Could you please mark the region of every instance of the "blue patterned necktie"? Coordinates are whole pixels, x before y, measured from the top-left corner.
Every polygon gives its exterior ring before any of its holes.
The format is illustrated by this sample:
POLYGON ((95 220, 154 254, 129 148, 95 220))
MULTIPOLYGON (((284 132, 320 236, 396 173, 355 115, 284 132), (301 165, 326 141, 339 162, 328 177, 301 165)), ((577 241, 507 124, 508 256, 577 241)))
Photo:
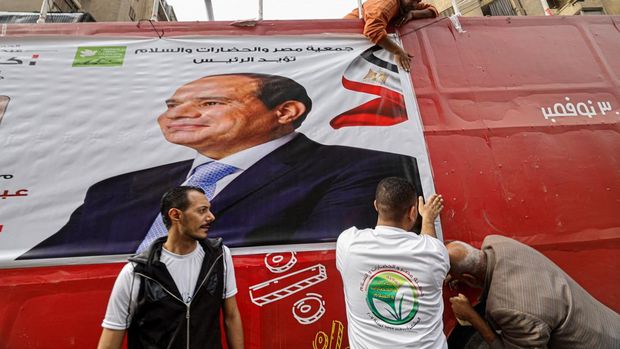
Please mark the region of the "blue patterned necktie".
MULTIPOLYGON (((236 167, 214 161, 212 161, 196 168, 191 176, 184 185, 191 186, 196 186, 203 189, 208 199, 211 200, 215 191, 216 183, 223 178, 238 171, 236 167)), ((167 235, 167 230, 164 224, 160 213, 156 218, 143 241, 137 249, 136 253, 140 253, 147 249, 153 241, 160 237, 167 235)))

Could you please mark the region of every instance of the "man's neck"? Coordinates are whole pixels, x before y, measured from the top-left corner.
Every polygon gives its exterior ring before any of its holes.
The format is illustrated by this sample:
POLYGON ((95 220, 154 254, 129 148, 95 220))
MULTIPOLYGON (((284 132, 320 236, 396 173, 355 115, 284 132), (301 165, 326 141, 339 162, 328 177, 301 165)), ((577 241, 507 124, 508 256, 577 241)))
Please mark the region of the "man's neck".
POLYGON ((379 226, 379 225, 384 226, 398 228, 406 231, 410 231, 412 226, 409 222, 397 222, 386 220, 379 218, 376 225, 379 226))
POLYGON ((172 253, 179 255, 185 255, 190 253, 194 251, 197 247, 197 241, 192 239, 186 238, 181 238, 173 231, 173 227, 169 232, 167 241, 164 243, 163 248, 172 253))
POLYGON ((480 287, 484 289, 485 285, 491 281, 489 280, 492 275, 488 269, 489 263, 489 259, 484 251, 480 251, 481 256, 479 265, 477 266, 476 275, 475 275, 480 281, 480 287))

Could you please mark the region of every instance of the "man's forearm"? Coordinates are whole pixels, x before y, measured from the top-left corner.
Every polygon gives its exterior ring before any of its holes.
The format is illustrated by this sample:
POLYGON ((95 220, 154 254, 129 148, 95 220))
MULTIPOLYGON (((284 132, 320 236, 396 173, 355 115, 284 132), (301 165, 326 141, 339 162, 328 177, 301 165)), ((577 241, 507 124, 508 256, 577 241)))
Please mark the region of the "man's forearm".
POLYGON ((410 61, 412 57, 402 48, 392 40, 387 37, 382 38, 384 39, 379 40, 377 44, 386 50, 394 54, 396 59, 398 63, 406 72, 410 72, 410 61))
POLYGON ((223 311, 224 317, 224 324, 227 342, 229 349, 243 349, 244 345, 243 327, 242 326, 241 316, 237 306, 236 300, 234 296, 224 299, 223 311))
POLYGON ((435 228, 434 221, 423 217, 422 220, 421 234, 428 235, 432 237, 436 238, 436 232, 435 228))
POLYGON ((385 37, 378 41, 377 44, 386 50, 394 54, 400 54, 405 51, 397 44, 392 40, 389 37, 385 36, 385 37))
POLYGON ((101 335, 98 345, 97 349, 120 349, 122 344, 123 339, 126 331, 124 330, 113 330, 104 328, 101 335))
POLYGON ((225 318, 224 322, 228 347, 230 349, 244 349, 244 341, 242 324, 240 316, 235 316, 233 317, 225 318))
POLYGON ((473 318, 469 320, 472 325, 480 334, 485 341, 488 345, 494 344, 493 348, 503 348, 503 345, 496 334, 493 330, 488 324, 486 320, 476 313, 476 314, 473 318))
POLYGON ((436 16, 434 11, 433 11, 430 9, 425 9, 423 10, 414 10, 410 11, 413 19, 420 19, 429 18, 433 18, 436 16))

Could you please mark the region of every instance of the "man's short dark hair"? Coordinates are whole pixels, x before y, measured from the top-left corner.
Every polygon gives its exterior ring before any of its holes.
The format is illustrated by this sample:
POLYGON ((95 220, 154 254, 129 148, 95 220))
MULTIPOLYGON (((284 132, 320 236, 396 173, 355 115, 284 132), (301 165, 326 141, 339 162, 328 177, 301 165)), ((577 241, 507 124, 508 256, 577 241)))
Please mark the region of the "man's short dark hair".
POLYGON ((312 101, 304 87, 296 81, 289 78, 277 75, 254 73, 231 73, 229 74, 222 74, 206 76, 204 78, 219 76, 243 76, 251 78, 258 82, 257 97, 270 110, 282 103, 290 100, 299 101, 305 106, 306 110, 302 115, 293 122, 294 128, 298 128, 302 124, 312 107, 312 101))
POLYGON ((188 197, 188 192, 192 191, 196 191, 205 194, 205 192, 202 188, 193 186, 178 186, 167 191, 163 196, 161 200, 160 212, 161 212, 163 223, 168 230, 171 226, 171 221, 168 213, 171 208, 175 208, 183 211, 188 208, 190 203, 188 197))
POLYGON ((403 178, 395 177, 389 177, 380 181, 377 187, 375 198, 380 216, 385 219, 393 221, 399 221, 406 215, 411 207, 416 203, 417 195, 415 187, 412 183, 403 178))

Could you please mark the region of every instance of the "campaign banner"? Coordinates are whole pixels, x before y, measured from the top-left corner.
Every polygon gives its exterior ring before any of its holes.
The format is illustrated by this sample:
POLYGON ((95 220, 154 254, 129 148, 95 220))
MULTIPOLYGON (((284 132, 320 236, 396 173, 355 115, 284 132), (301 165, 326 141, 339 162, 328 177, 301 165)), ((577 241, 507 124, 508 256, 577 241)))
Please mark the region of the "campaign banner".
MULTIPOLYGON (((376 218, 373 206, 375 185, 386 176, 406 177, 415 184, 421 196, 434 190, 419 114, 409 76, 396 65, 393 56, 359 36, 310 35, 306 36, 259 36, 156 38, 99 38, 59 37, 3 39, 0 52, 0 267, 93 263, 120 261, 144 248, 162 233, 158 202, 165 191, 180 184, 203 186, 216 217, 208 236, 223 238, 235 255, 331 248, 339 233, 350 226, 372 227, 376 218), (214 162, 223 167, 204 172, 214 162), (209 178, 198 184, 196 177, 209 178)), ((257 302, 269 301, 269 292, 255 293, 257 302)))

